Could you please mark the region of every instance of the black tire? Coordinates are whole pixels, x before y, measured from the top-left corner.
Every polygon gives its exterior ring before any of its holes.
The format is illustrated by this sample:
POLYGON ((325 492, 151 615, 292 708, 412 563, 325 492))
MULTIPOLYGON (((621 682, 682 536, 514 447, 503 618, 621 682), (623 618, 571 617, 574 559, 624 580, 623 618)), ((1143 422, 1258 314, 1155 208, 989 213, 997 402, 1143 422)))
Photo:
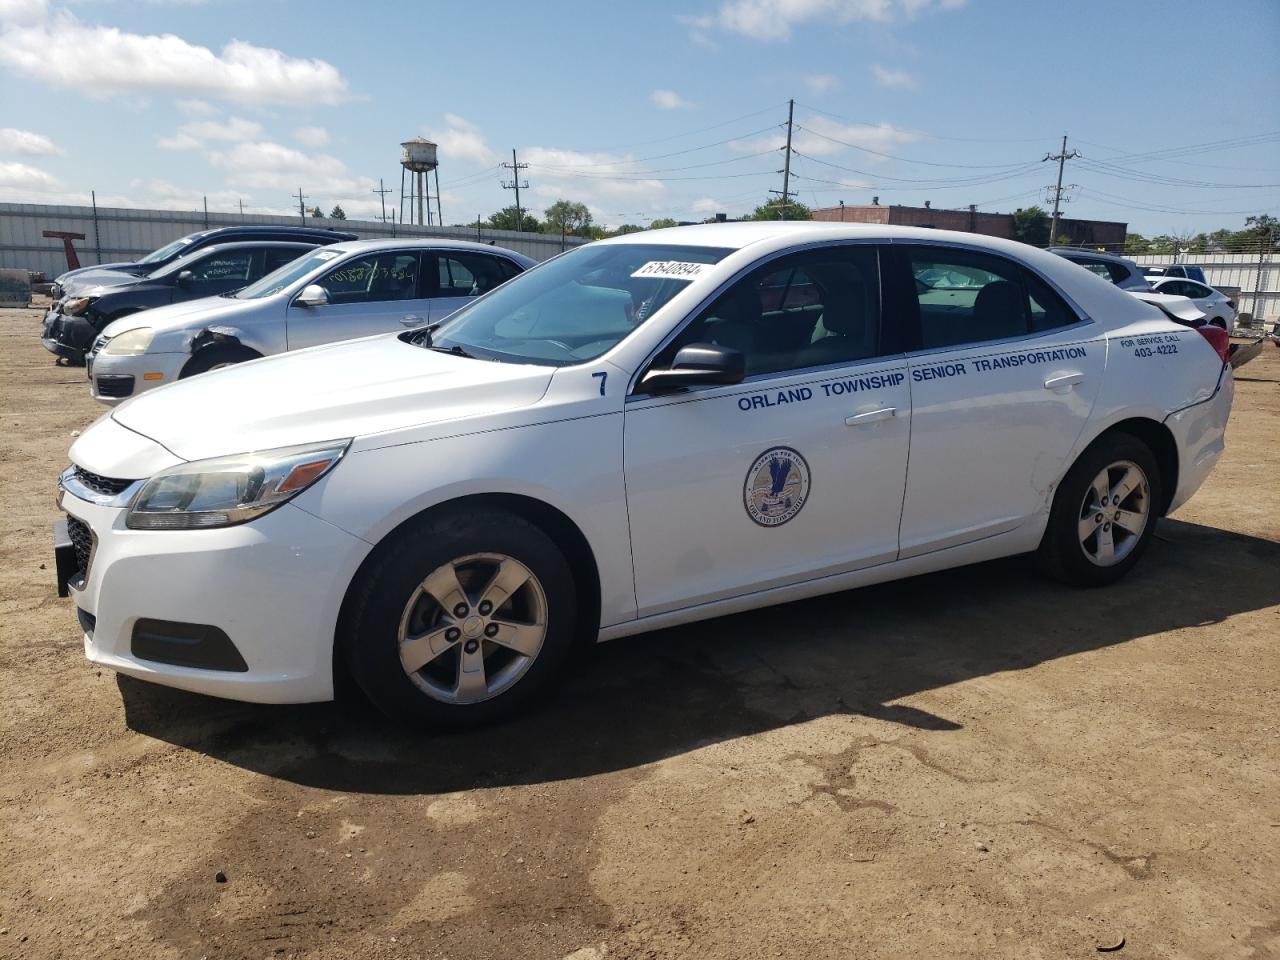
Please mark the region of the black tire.
POLYGON ((237 344, 209 346, 198 351, 185 365, 179 375, 179 380, 207 372, 217 367, 239 363, 260 358, 261 354, 249 348, 237 344))
POLYGON ((1037 559, 1043 572, 1057 580, 1081 587, 1099 587, 1119 581, 1136 564, 1147 547, 1154 532, 1163 503, 1163 482, 1155 456, 1143 441, 1128 433, 1114 432, 1101 437, 1085 450, 1066 474, 1055 495, 1047 527, 1037 554, 1037 559), (1106 467, 1126 461, 1137 466, 1145 476, 1147 487, 1147 518, 1141 533, 1122 559, 1109 566, 1102 566, 1090 559, 1078 532, 1093 481, 1106 467))
POLYGON ((577 615, 577 592, 571 570, 562 552, 546 533, 522 517, 499 509, 454 510, 413 521, 397 531, 352 584, 338 638, 340 652, 354 681, 381 711, 396 721, 433 729, 462 729, 488 724, 528 707, 555 680, 574 644, 577 615), (479 702, 451 703, 437 699, 420 687, 401 664, 399 644, 401 618, 420 585, 439 567, 476 554, 499 554, 516 560, 535 576, 546 600, 546 630, 540 650, 511 686, 479 702))

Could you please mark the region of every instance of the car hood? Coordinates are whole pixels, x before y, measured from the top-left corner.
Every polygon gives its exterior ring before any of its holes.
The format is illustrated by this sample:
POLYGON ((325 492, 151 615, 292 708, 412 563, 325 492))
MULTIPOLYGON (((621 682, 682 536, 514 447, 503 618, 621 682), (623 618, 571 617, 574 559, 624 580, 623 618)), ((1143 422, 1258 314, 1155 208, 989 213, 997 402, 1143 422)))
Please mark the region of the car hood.
POLYGON ((120 270, 101 268, 92 268, 58 281, 61 285, 63 296, 73 296, 94 295, 107 288, 139 283, 140 275, 120 270))
POLYGON ((73 270, 66 271, 56 277, 55 282, 65 284, 68 280, 72 280, 90 272, 103 270, 130 273, 137 275, 142 275, 155 268, 155 265, 138 262, 116 262, 111 263, 80 267, 73 270))
POLYGON ((1183 296, 1144 291, 1128 290, 1130 294, 1143 301, 1157 306, 1176 319, 1189 323, 1195 323, 1206 319, 1206 314, 1199 309, 1191 299, 1183 296))
POLYGON ((382 433, 393 430, 499 412, 532 405, 544 395, 555 369, 549 367, 499 363, 454 356, 410 345, 392 334, 326 345, 225 368, 147 392, 117 407, 112 416, 118 423, 153 440, 187 461, 285 446, 382 433))

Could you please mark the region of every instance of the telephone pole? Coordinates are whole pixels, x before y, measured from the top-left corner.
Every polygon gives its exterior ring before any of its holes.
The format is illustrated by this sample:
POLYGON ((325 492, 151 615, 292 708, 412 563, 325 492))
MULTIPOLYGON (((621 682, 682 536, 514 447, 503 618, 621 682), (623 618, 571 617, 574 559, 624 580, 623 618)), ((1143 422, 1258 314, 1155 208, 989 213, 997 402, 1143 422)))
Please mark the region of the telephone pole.
POLYGON ((382 177, 379 180, 379 188, 370 192, 380 195, 382 213, 380 218, 384 225, 387 221, 387 215, 385 201, 385 196, 393 191, 384 187, 382 177))
POLYGON ((1063 192, 1062 181, 1065 161, 1080 156, 1079 152, 1073 149, 1068 155, 1067 150, 1067 135, 1064 134, 1060 154, 1047 154, 1042 162, 1057 161, 1058 165, 1057 182, 1053 194, 1053 208, 1050 231, 1049 245, 1056 243, 1057 231, 1060 214, 1060 208, 1063 192))
POLYGON ((783 175, 783 191, 770 190, 769 193, 779 194, 781 201, 779 205, 779 220, 785 220, 789 204, 789 183, 793 119, 794 99, 789 100, 786 143, 785 147, 784 168, 780 171, 783 175))
POLYGON ((308 197, 303 194, 301 186, 298 191, 297 196, 299 207, 299 212, 301 220, 304 226, 306 222, 306 212, 304 202, 308 197))
POLYGON ((512 148, 512 160, 510 164, 502 163, 501 167, 512 170, 512 180, 500 182, 503 189, 513 189, 515 193, 515 204, 517 213, 516 220, 516 231, 522 231, 523 225, 522 211, 519 192, 522 187, 526 189, 530 186, 527 180, 521 181, 520 171, 528 168, 528 164, 518 163, 516 149, 512 148))

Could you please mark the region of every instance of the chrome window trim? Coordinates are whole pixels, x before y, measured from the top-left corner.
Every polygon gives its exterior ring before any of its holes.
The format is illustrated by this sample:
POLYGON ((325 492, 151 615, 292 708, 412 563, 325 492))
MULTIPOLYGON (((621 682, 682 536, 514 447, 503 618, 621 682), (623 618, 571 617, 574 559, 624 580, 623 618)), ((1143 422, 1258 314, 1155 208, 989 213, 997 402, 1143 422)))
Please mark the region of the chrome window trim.
MULTIPOLYGON (((753 261, 739 270, 719 285, 708 295, 687 312, 683 319, 670 331, 646 357, 629 379, 624 402, 631 402, 633 397, 648 398, 654 395, 636 392, 640 377, 646 372, 653 361, 700 313, 731 286, 755 270, 783 257, 815 249, 851 246, 882 245, 886 242, 881 239, 858 238, 854 239, 815 241, 775 251, 753 261)), ((791 374, 818 367, 757 375, 761 377, 774 377, 779 373, 791 374)), ((880 277, 879 289, 881 305, 883 307, 883 283, 880 277)), ((686 388, 701 391, 720 387, 686 388)), ((743 381, 755 380, 754 376, 743 381)))

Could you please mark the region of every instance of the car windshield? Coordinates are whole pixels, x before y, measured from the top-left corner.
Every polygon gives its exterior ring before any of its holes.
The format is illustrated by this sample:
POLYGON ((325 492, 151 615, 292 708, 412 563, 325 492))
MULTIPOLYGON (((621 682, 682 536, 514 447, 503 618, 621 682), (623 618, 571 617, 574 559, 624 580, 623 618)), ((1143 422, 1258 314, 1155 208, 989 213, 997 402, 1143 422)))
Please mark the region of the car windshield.
POLYGON ((466 307, 438 329, 424 345, 492 360, 559 366, 586 362, 608 351, 650 317, 697 276, 730 253, 730 249, 659 244, 623 243, 583 246, 519 276, 466 307))
POLYGON ((255 282, 235 292, 232 296, 238 299, 258 299, 275 294, 341 255, 339 251, 328 249, 322 249, 309 256, 293 260, 255 282))
POLYGON ((144 264, 161 262, 167 260, 175 255, 185 247, 193 242, 193 237, 183 237, 154 251, 143 258, 139 262, 144 264))

